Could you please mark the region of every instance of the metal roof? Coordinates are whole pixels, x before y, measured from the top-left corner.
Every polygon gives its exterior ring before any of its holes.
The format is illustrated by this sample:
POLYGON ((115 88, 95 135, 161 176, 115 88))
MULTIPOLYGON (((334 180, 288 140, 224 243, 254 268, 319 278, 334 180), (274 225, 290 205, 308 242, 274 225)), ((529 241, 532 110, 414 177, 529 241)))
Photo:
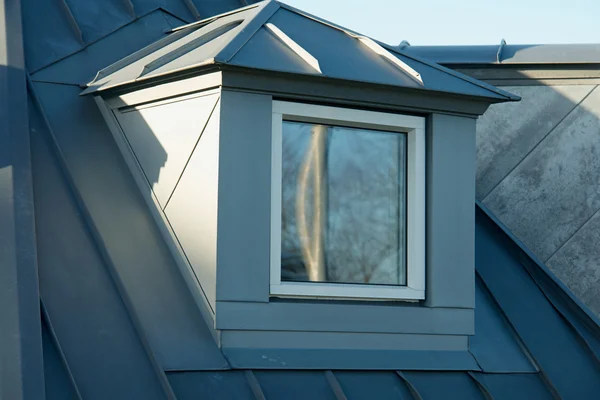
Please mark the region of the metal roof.
MULTIPOLYGON (((2 379, 0 394, 20 393, 22 382, 29 382, 23 395, 6 398, 41 399, 45 390, 46 399, 166 398, 263 399, 293 398, 378 399, 495 399, 594 398, 600 390, 600 323, 568 290, 480 205, 476 212, 476 334, 470 339, 470 352, 476 361, 471 368, 457 368, 458 359, 441 360, 430 354, 428 370, 394 371, 330 370, 234 370, 216 345, 156 225, 92 98, 80 96, 80 82, 91 79, 98 71, 164 36, 164 31, 192 21, 196 13, 205 18, 238 6, 237 1, 181 0, 109 0, 98 2, 75 0, 45 2, 23 0, 25 68, 16 61, 14 66, 21 74, 6 75, 0 66, 0 84, 8 84, 11 102, 1 102, 0 112, 8 125, 0 124, 0 140, 22 150, 16 163, 0 151, 0 167, 16 165, 18 185, 27 185, 27 174, 34 179, 27 190, 19 192, 16 222, 35 219, 35 235, 23 225, 0 224, 1 234, 16 232, 18 243, 14 253, 21 257, 19 265, 38 265, 39 283, 35 273, 19 276, 18 281, 0 280, 3 296, 15 292, 22 298, 18 303, 1 302, 2 316, 18 315, 2 322, 0 349, 2 360, 2 379), (35 368, 40 369, 37 351, 43 350, 43 376, 45 388, 38 387, 35 368), (41 309, 22 307, 30 293, 40 297, 41 309), (19 114, 3 107, 22 101, 19 114), (19 353, 13 351, 15 336, 23 340, 19 353), (31 166, 26 159, 31 152, 31 166)), ((10 43, 18 43, 21 30, 0 26, 0 31, 12 34, 10 43)), ((11 196, 0 196, 0 208, 10 205, 11 196)), ((286 8, 280 19, 294 18, 286 8)), ((12 266, 3 263, 2 274, 12 266)))
POLYGON ((388 85, 398 87, 459 94, 490 99, 495 102, 518 100, 516 96, 466 76, 423 60, 349 30, 276 1, 267 0, 241 9, 177 28, 170 35, 100 71, 83 93, 92 93, 213 65, 225 65, 388 85))
POLYGON ((405 53, 425 58, 444 65, 469 64, 480 65, 497 64, 508 65, 529 64, 600 64, 600 44, 555 44, 533 45, 509 45, 502 41, 501 45, 478 45, 470 46, 466 45, 452 46, 412 46, 404 44, 399 46, 405 53))

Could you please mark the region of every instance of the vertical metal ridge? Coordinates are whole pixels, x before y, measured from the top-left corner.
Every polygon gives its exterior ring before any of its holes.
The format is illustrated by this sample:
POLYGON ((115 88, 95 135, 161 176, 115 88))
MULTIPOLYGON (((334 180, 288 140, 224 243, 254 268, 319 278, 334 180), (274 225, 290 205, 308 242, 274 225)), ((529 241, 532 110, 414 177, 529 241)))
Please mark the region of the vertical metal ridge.
POLYGON ((468 371, 468 373, 469 377, 473 380, 479 389, 482 393, 486 400, 494 400, 493 396, 489 390, 485 385, 484 383, 480 381, 478 377, 471 371, 468 371))
POLYGON ((134 3, 133 5, 132 0, 121 0, 125 3, 124 4, 131 16, 135 18, 136 17, 136 13, 134 3))
POLYGON ((183 1, 191 13, 193 17, 197 20, 199 20, 201 19, 201 15, 197 8, 193 2, 192 0, 183 0, 183 1))
POLYGON ((245 372, 245 376, 248 383, 254 395, 256 400, 266 400, 266 398, 262 389, 259 382, 258 381, 252 370, 246 370, 245 372))
POLYGON ((529 264, 528 260, 524 259, 523 255, 521 255, 521 263, 524 267, 527 273, 551 305, 556 312, 575 335, 580 342, 596 363, 600 370, 600 358, 590 343, 583 334, 565 313, 561 309, 558 305, 557 302, 544 286, 536 277, 534 272, 529 264))
POLYGON ((74 34, 79 42, 83 45, 85 45, 85 43, 82 32, 66 1, 67 0, 60 0, 62 9, 65 15, 74 34))
POLYGON ((343 390, 339 382, 334 374, 331 370, 328 370, 324 372, 326 379, 335 395, 337 400, 347 400, 347 398, 343 391, 343 390))
POLYGON ((256 13, 245 21, 241 30, 219 53, 215 58, 218 62, 228 63, 246 44, 256 33, 275 13, 280 7, 280 3, 272 0, 271 1, 267 1, 260 5, 254 6, 249 6, 249 10, 251 8, 257 7, 256 13))
POLYGON ((188 53, 226 33, 240 25, 244 20, 236 20, 225 24, 201 35, 178 47, 166 53, 144 66, 136 78, 136 80, 158 69, 167 64, 188 53))
POLYGON ((41 316, 48 330, 49 335, 58 354, 60 358, 61 363, 69 379, 72 388, 78 400, 83 400, 77 384, 69 366, 51 321, 47 310, 44 304, 43 299, 40 299, 41 316))
POLYGON ((0 0, 0 398, 15 400, 43 400, 45 395, 39 293, 37 250, 37 241, 35 233, 35 214, 27 91, 26 86, 26 62, 24 53, 23 30, 21 7, 22 1, 0 0))
POLYGON ((145 334, 140 321, 112 260, 101 237, 70 172, 64 155, 59 145, 51 125, 44 110, 31 78, 27 74, 27 87, 35 106, 40 114, 42 122, 45 128, 51 150, 57 159, 58 168, 63 177, 86 228, 90 235, 93 244, 97 250, 110 278, 115 286, 118 297, 123 304, 136 336, 140 342, 149 363, 159 381, 165 395, 170 399, 176 398, 164 371, 157 361, 156 356, 145 334))
POLYGON ((400 370, 395 370, 396 373, 400 378, 407 386, 411 394, 415 400, 423 400, 422 396, 420 394, 416 388, 400 370))
POLYGON ((318 59, 311 54, 305 49, 297 43, 275 25, 268 22, 263 26, 268 30, 306 63, 315 70, 320 73, 322 73, 319 63, 318 59))

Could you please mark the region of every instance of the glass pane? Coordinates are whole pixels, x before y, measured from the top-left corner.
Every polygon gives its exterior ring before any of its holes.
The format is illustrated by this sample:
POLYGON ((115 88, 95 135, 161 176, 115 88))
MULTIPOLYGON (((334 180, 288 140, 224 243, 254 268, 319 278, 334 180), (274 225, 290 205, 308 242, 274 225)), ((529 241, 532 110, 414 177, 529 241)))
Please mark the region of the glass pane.
POLYGON ((282 281, 288 281, 406 285, 406 135, 399 133, 284 121, 283 125, 282 168, 282 281))

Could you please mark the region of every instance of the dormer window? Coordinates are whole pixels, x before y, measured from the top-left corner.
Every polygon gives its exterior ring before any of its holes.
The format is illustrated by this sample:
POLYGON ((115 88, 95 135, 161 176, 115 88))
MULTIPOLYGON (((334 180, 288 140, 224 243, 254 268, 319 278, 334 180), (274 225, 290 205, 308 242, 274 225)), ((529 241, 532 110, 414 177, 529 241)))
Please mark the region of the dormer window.
POLYGON ((475 122, 490 104, 516 99, 511 95, 398 50, 272 0, 176 29, 165 38, 101 71, 84 93, 93 93, 198 305, 228 361, 237 368, 346 369, 358 358, 362 369, 405 369, 408 361, 414 369, 428 369, 415 354, 426 354, 426 360, 458 358, 463 371, 478 368, 468 351, 469 336, 474 332, 475 277, 474 272, 475 122))
POLYGON ((274 296, 292 296, 393 299, 424 299, 425 264, 424 259, 425 145, 424 118, 412 116, 324 106, 275 101, 273 105, 272 166, 271 264, 270 293, 274 296))

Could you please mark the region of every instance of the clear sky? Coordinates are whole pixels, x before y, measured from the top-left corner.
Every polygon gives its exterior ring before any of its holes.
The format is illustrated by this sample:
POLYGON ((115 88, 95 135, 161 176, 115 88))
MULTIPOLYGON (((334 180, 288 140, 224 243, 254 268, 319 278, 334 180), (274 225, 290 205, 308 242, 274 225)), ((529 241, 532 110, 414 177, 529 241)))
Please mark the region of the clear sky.
POLYGON ((503 37, 509 44, 586 43, 600 43, 600 0, 282 0, 283 2, 338 24, 389 44, 398 44, 403 40, 408 40, 412 45, 455 44, 499 44, 503 37))

